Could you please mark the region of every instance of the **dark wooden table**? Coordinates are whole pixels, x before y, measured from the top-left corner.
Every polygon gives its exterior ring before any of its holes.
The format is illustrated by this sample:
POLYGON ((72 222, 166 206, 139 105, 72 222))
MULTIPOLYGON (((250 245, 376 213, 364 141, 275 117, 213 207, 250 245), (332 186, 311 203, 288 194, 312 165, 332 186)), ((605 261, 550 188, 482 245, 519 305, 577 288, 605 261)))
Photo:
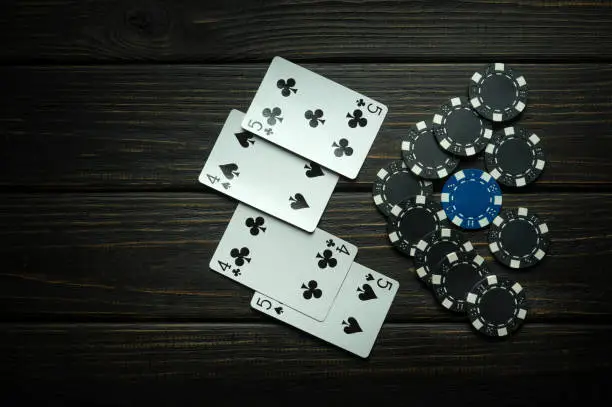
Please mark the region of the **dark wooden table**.
MULTIPOLYGON (((48 404, 204 403, 222 395, 221 402, 300 401, 314 405, 355 400, 370 404, 387 398, 407 404, 438 403, 555 404, 561 401, 610 401, 612 318, 612 160, 612 7, 610 1, 274 1, 216 0, 200 1, 86 0, 24 1, 1 2, 0 101, 0 298, 0 365, 3 405, 35 400, 48 404), (400 280, 401 288, 369 360, 362 360, 250 310, 250 291, 208 270, 208 261, 237 203, 197 184, 197 176, 230 108, 246 109, 272 56, 282 55, 387 104, 390 112, 357 180, 340 182, 319 226, 360 246, 358 262, 400 280), (526 287, 532 309, 523 331, 504 342, 490 342, 472 332, 464 318, 444 312, 414 277, 412 263, 391 248, 385 234, 385 223, 371 202, 370 186, 378 169, 400 155, 400 138, 414 122, 429 118, 436 107, 451 97, 464 94, 472 71, 494 60, 511 64, 525 73, 530 85, 529 107, 519 122, 540 134, 549 157, 546 172, 534 186, 504 196, 505 206, 527 205, 548 221, 554 237, 550 254, 536 269, 513 273, 492 262, 493 271, 511 274, 526 287)), ((482 231, 469 234, 480 253, 491 260, 482 231)), ((478 159, 465 165, 482 166, 478 159)))

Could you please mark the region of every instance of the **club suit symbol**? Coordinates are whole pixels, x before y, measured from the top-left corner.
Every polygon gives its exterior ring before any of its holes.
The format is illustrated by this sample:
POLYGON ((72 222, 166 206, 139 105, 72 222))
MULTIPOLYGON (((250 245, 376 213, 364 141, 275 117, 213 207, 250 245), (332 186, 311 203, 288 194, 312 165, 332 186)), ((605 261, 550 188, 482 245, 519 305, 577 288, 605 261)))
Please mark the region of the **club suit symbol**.
POLYGON ((250 234, 254 236, 258 236, 260 232, 265 233, 266 229, 266 228, 262 226, 266 223, 263 217, 259 216, 255 218, 250 217, 246 219, 245 224, 250 230, 250 234))
POLYGON ((307 110, 304 115, 305 119, 307 120, 310 127, 315 128, 325 123, 325 120, 323 118, 324 113, 322 109, 318 109, 314 110, 307 110))
POLYGON ((337 258, 336 260, 333 256, 333 252, 331 250, 327 249, 323 251, 323 254, 319 253, 317 253, 316 258, 320 259, 318 262, 318 267, 322 269, 324 269, 328 267, 332 268, 336 267, 337 263, 337 258))
POLYGON ((280 117, 282 113, 282 110, 278 107, 271 108, 273 109, 267 108, 263 109, 262 114, 267 120, 268 125, 273 126, 277 124, 278 121, 278 123, 282 123, 283 119, 284 118, 280 117))
POLYGON ((293 94, 297 93, 298 89, 296 87, 295 89, 296 83, 295 79, 291 78, 290 78, 286 80, 280 78, 277 82, 277 88, 281 89, 281 94, 285 97, 289 97, 292 93, 293 91, 293 94))
POLYGON ((304 290, 302 294, 305 299, 309 300, 312 298, 319 299, 322 295, 322 290, 318 288, 318 283, 314 280, 310 280, 306 286, 306 284, 302 284, 300 288, 304 290))
POLYGON ((351 115, 351 112, 347 113, 346 118, 349 118, 348 122, 348 126, 351 128, 356 128, 357 126, 361 127, 365 127, 367 124, 367 119, 363 116, 363 112, 359 109, 355 109, 351 115))
POLYGON ((240 248, 242 249, 234 248, 230 251, 230 255, 234 260, 235 265, 240 267, 244 265, 246 260, 246 262, 250 263, 251 259, 252 258, 247 257, 250 253, 249 249, 245 247, 240 248))
POLYGON ((339 142, 335 142, 332 144, 332 148, 334 148, 334 155, 337 157, 350 156, 352 155, 354 151, 352 147, 349 147, 349 141, 343 138, 338 141, 339 142))

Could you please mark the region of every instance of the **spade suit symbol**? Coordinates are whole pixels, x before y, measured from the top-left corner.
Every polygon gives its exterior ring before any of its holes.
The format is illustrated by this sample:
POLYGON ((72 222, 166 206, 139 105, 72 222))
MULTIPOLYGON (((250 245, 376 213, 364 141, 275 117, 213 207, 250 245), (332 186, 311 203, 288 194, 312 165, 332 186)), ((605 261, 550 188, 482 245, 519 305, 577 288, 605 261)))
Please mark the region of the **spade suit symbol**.
POLYGON ((251 145, 255 143, 255 141, 253 138, 253 134, 250 133, 246 131, 242 131, 238 133, 235 133, 236 138, 237 138, 239 143, 243 148, 247 148, 251 145))
POLYGON ((283 308, 281 306, 277 306, 279 307, 274 308, 275 312, 279 315, 283 313, 283 308))
POLYGON ((289 199, 291 203, 291 208, 295 210, 303 209, 305 208, 309 208, 309 206, 304 197, 301 193, 297 193, 294 197, 290 197, 289 199))
POLYGON ((343 329, 346 334, 352 334, 360 332, 362 332, 362 330, 359 324, 355 318, 353 317, 349 317, 346 321, 342 321, 342 325, 346 325, 343 329))
POLYGON ((229 163, 231 164, 227 164, 219 165, 219 167, 223 173, 226 178, 230 180, 234 178, 235 177, 239 176, 238 167, 238 165, 234 163, 229 163))
POLYGON ((304 168, 307 169, 306 174, 307 177, 310 178, 318 177, 323 175, 322 167, 318 164, 313 162, 309 162, 311 163, 305 165, 304 168))
POLYGON ((366 280, 369 281, 375 280, 374 279, 374 278, 371 273, 368 273, 366 276, 366 280))
POLYGON ((376 299, 377 297, 372 288, 369 284, 363 284, 362 288, 358 288, 357 291, 361 293, 358 296, 361 301, 367 301, 372 299, 376 299))

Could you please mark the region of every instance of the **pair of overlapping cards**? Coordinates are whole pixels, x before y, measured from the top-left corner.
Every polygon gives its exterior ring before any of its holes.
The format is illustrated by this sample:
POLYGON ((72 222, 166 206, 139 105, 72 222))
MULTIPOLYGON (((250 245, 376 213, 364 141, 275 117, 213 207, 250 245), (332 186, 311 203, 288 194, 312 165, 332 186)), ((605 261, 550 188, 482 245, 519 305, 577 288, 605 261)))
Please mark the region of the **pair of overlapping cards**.
POLYGON ((387 114, 386 106, 280 57, 275 57, 272 62, 246 114, 235 110, 231 111, 199 177, 200 182, 240 201, 210 263, 211 269, 256 291, 250 304, 253 308, 363 357, 368 356, 399 286, 398 282, 354 262, 358 248, 345 240, 316 228, 340 175, 355 179, 387 114))

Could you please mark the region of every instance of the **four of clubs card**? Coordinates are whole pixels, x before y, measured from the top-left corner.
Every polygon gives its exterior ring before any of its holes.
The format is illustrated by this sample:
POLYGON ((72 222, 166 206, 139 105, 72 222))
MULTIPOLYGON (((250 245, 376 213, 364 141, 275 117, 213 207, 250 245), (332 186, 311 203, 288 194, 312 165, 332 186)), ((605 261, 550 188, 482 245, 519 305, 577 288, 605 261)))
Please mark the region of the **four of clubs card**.
POLYGON ((316 320, 321 321, 325 319, 357 253, 357 246, 317 228, 312 234, 304 232, 260 211, 239 203, 210 262, 210 268, 244 285, 275 299, 316 320))
POLYGON ((316 163, 298 156, 241 128, 244 113, 232 109, 199 177, 200 182, 217 190, 309 232, 314 231, 337 183, 338 176, 316 163))
POLYGON ((275 56, 242 122, 243 128, 284 148, 313 161, 335 172, 352 179, 356 178, 387 113, 387 107, 380 103, 280 57, 275 56))

